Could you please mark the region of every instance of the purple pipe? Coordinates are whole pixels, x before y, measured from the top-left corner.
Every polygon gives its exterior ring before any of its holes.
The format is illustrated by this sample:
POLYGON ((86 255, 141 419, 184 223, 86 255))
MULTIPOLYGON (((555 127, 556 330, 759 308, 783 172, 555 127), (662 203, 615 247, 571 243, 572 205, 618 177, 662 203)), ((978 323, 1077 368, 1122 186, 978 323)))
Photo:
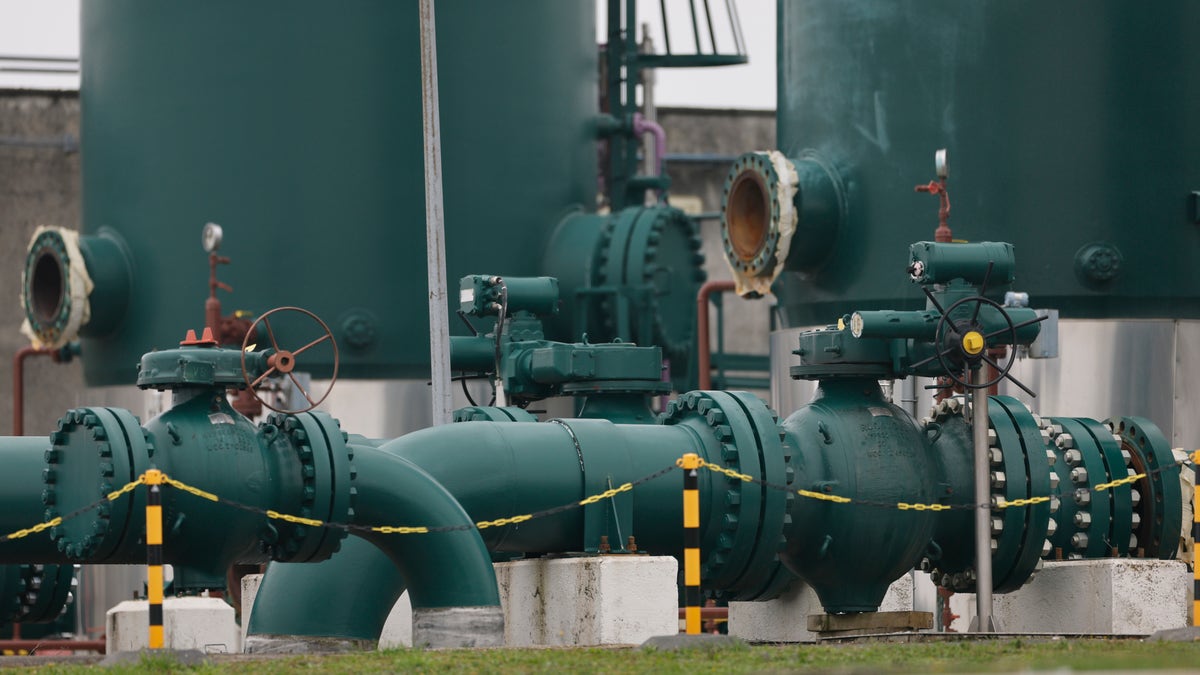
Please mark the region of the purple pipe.
POLYGON ((636 137, 640 139, 644 134, 649 133, 654 136, 655 142, 656 175, 663 175, 664 158, 666 153, 666 136, 665 131, 662 126, 655 122, 647 119, 640 113, 635 113, 633 119, 633 130, 636 137))

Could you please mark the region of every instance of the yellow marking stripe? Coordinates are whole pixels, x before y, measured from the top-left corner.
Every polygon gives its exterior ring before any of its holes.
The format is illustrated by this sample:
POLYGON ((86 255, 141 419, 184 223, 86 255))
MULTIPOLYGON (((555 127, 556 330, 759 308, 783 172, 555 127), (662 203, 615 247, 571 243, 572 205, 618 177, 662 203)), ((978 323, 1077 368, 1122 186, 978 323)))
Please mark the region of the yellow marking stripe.
POLYGON ((146 511, 146 521, 147 545, 159 545, 163 544, 163 531, 162 506, 147 506, 146 511))
POLYGON ((699 505, 699 490, 684 490, 683 497, 683 507, 684 511, 683 518, 683 524, 685 528, 697 528, 700 526, 699 505))
POLYGON ((699 586, 701 582, 700 575, 700 550, 697 548, 685 548, 684 553, 685 577, 685 586, 699 586))
POLYGON ((687 634, 699 634, 701 626, 701 612, 700 607, 687 607, 685 613, 686 630, 687 634))

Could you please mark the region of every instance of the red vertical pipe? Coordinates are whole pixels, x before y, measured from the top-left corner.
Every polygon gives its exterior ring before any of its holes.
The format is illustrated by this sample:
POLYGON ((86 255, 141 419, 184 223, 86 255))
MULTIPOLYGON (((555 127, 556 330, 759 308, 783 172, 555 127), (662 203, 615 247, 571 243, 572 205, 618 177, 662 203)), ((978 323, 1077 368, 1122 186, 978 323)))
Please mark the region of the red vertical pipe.
POLYGON ((12 396, 13 406, 13 436, 24 436, 23 425, 24 401, 23 375, 24 363, 28 357, 38 355, 53 356, 57 350, 38 348, 27 346, 18 350, 13 357, 13 392, 12 396))
POLYGON ((701 390, 711 389, 711 351, 709 335, 709 304, 710 296, 716 292, 731 292, 736 288, 732 280, 714 280, 704 283, 698 291, 697 300, 697 306, 698 374, 698 385, 701 390))

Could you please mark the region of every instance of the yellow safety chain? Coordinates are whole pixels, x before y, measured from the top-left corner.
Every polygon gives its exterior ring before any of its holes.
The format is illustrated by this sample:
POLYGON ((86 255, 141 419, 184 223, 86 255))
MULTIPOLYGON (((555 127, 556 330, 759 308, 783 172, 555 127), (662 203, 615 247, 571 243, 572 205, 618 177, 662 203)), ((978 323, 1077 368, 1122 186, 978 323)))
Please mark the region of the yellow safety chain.
POLYGON ((273 510, 266 510, 266 514, 269 518, 281 520, 288 522, 316 527, 320 527, 324 525, 324 521, 281 513, 273 510))
POLYGON ((901 502, 896 504, 899 510, 934 511, 939 511, 950 510, 952 506, 945 504, 935 504, 909 503, 901 502))
POLYGON ((130 492, 143 483, 144 479, 143 477, 139 477, 139 478, 126 484, 117 490, 111 492, 106 495, 106 499, 109 501, 115 501, 125 494, 130 492))
POLYGON ((598 494, 585 498, 578 503, 582 506, 593 504, 606 499, 611 498, 623 492, 632 490, 633 484, 627 482, 615 488, 610 489, 598 494))
POLYGON ((215 502, 221 501, 216 495, 191 486, 175 479, 169 477, 164 474, 163 478, 163 482, 171 486, 198 497, 215 502))
MULTIPOLYGON (((891 507, 900 510, 929 511, 938 512, 954 509, 954 505, 935 503, 912 503, 902 502, 883 504, 876 502, 860 502, 869 505, 891 507)), ((1053 496, 1035 496, 1035 497, 1016 499, 1009 501, 1000 496, 992 507, 998 510, 1030 506, 1050 502, 1053 496)), ((733 479, 751 483, 764 483, 747 474, 740 473, 734 470, 698 459, 699 466, 733 479)), ((855 503, 852 498, 808 490, 799 489, 791 491, 803 497, 840 504, 855 503)), ((1133 483, 1146 477, 1147 473, 1138 473, 1124 478, 1093 486, 1092 490, 1101 491, 1120 486, 1133 483)), ((1200 449, 1189 455, 1189 459, 1178 464, 1200 463, 1200 449)), ((683 459, 676 461, 677 466, 683 466, 683 459)))
POLYGON ((59 525, 63 522, 63 517, 57 517, 49 521, 43 522, 26 529, 19 530, 6 536, 9 540, 22 538, 31 534, 37 533, 59 525))
MULTIPOLYGON (((291 523, 316 527, 330 526, 389 534, 423 534, 448 529, 423 526, 385 526, 363 527, 328 522, 240 504, 220 497, 172 478, 159 470, 151 469, 118 489, 108 493, 99 501, 70 513, 0 537, 0 541, 18 539, 61 525, 65 520, 91 510, 105 501, 116 501, 143 484, 165 484, 200 498, 258 512, 270 518, 291 523)), ((585 498, 575 503, 534 513, 476 522, 474 526, 480 530, 517 524, 579 506, 587 506, 632 490, 636 485, 661 475, 664 471, 639 480, 626 483, 585 498)), ((938 512, 958 508, 975 508, 976 505, 953 505, 937 503, 910 503, 906 502, 886 503, 857 500, 848 497, 801 489, 787 490, 806 498, 840 504, 856 503, 905 510, 938 512)), ((742 482, 766 484, 750 475, 696 458, 699 467, 742 482)), ((1002 509, 1031 506, 1051 501, 1052 496, 1038 496, 1008 501, 999 496, 991 508, 1002 509)), ((1147 477, 1147 471, 1091 487, 1097 492, 1137 482, 1147 477)), ((1181 466, 1200 464, 1200 449, 1189 454, 1188 459, 1175 463, 1181 466)), ((674 463, 679 467, 684 467, 685 459, 681 458, 674 463)))
POLYGON ((1147 474, 1143 473, 1138 473, 1124 478, 1101 484, 1095 485, 1092 489, 1096 491, 1103 491, 1110 488, 1132 483, 1146 477, 1147 474))

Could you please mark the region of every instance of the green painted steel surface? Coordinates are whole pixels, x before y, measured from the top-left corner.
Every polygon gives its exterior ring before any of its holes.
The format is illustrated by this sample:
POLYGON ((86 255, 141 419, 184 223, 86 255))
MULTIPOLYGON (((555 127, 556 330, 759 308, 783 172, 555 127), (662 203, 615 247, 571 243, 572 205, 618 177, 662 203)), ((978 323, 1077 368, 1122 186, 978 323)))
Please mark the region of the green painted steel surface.
POLYGON ((571 341, 585 337, 592 342, 607 342, 618 339, 644 346, 659 345, 671 366, 671 376, 677 390, 690 389, 695 381, 695 297, 705 277, 701 244, 696 224, 676 208, 660 207, 632 207, 608 215, 573 213, 562 219, 547 242, 543 265, 544 273, 559 278, 564 311, 546 320, 547 336, 569 335, 571 341))
POLYGON ((338 554, 323 562, 302 564, 270 563, 262 580, 248 624, 248 636, 280 635, 318 635, 328 637, 352 639, 373 639, 379 635, 362 637, 371 630, 365 626, 383 626, 395 602, 406 588, 405 582, 396 571, 395 563, 372 543, 357 537, 348 537, 338 554), (324 586, 314 586, 310 582, 314 575, 322 575, 330 579, 354 580, 354 583, 340 584, 334 589, 324 586), (313 611, 313 606, 320 606, 320 611, 313 611))
MULTIPOLYGON (((944 496, 935 491, 936 461, 920 429, 904 411, 883 399, 877 380, 863 378, 822 380, 813 403, 790 415, 783 425, 799 452, 795 469, 802 479, 797 488, 889 503, 904 502, 934 503, 944 496)), ((793 519, 805 525, 788 538, 784 562, 814 588, 828 612, 860 612, 877 610, 890 582, 918 563, 933 533, 935 518, 933 512, 886 509, 857 504, 841 505, 807 499, 799 501, 793 519)))
MULTIPOLYGON (((83 231, 109 226, 125 240, 132 259, 132 291, 124 319, 108 336, 86 339, 86 377, 94 385, 131 382, 131 366, 147 349, 173 347, 182 328, 202 325, 208 266, 198 240, 203 223, 217 221, 226 231, 220 253, 234 260, 220 275, 234 289, 224 306, 261 313, 280 305, 301 305, 327 319, 343 347, 341 373, 345 377, 428 377, 428 355, 418 14, 415 4, 377 0, 337 8, 309 0, 281 6, 226 1, 170 6, 135 0, 123 0, 82 7, 82 132, 85 137, 83 231), (366 320, 373 340, 346 341, 344 332, 366 320)), ((448 276, 451 280, 481 269, 512 275, 538 275, 543 243, 569 206, 594 203, 596 176, 594 121, 597 112, 594 8, 587 3, 536 0, 515 5, 488 3, 440 3, 437 16, 448 276)), ((328 375, 328 362, 307 364, 316 376, 328 375)))
MULTIPOLYGON (((603 420, 561 420, 556 423, 476 422, 421 430, 381 445, 380 449, 413 462, 451 492, 474 521, 521 514, 569 503, 622 482, 637 479, 668 466, 685 452, 696 452, 709 461, 785 485, 793 479, 785 458, 794 456, 768 408, 752 395, 722 392, 691 392, 672 402, 660 425, 619 425, 603 420)), ((793 502, 786 493, 704 472, 700 476, 704 562, 711 589, 734 598, 766 597, 781 590, 792 577, 775 558, 788 527, 799 522, 789 518, 793 502)), ((379 573, 380 588, 394 590, 396 595, 378 594, 370 598, 350 633, 340 620, 335 627, 341 636, 375 640, 401 587, 395 581, 396 572, 377 565, 378 552, 356 546, 319 565, 272 568, 267 575, 279 574, 287 583, 267 579, 257 599, 251 633, 270 635, 333 635, 309 618, 295 615, 293 594, 302 587, 312 607, 341 602, 343 584, 369 585, 371 580, 344 573, 359 567, 379 573)), ((483 529, 484 541, 492 552, 538 553, 577 552, 595 547, 588 518, 611 511, 613 505, 602 503, 511 526, 483 529)), ((680 480, 666 478, 639 486, 623 497, 633 509, 630 533, 636 537, 639 551, 660 555, 682 554, 680 480)))
MULTIPOLYGON (((1193 192, 1200 187, 1195 120, 1200 114, 1200 91, 1185 84, 1200 67, 1200 56, 1186 27, 1200 24, 1200 4, 1173 0, 1148 7, 1121 1, 1041 3, 1030 0, 879 2, 872 0, 779 2, 778 99, 778 148, 790 158, 811 150, 830 160, 846 185, 847 218, 839 227, 830 256, 818 270, 787 272, 774 284, 785 326, 824 325, 849 309, 916 309, 922 305, 918 289, 894 283, 906 260, 896 253, 916 238, 930 237, 938 223, 936 200, 912 191, 934 177, 933 151, 947 147, 954 238, 1012 241, 1018 254, 1015 288, 1030 293, 1033 306, 1059 308, 1063 317, 1200 317, 1200 280, 1193 263, 1200 255, 1200 236, 1193 192)), ((798 236, 792 245, 810 249, 827 243, 798 236)))
POLYGON ((1174 506, 1183 499, 1179 478, 1180 468, 1175 462, 1170 443, 1156 425, 1148 419, 1130 416, 1109 418, 1105 423, 1113 435, 1120 438, 1121 450, 1130 453, 1132 471, 1139 473, 1147 473, 1147 477, 1136 482, 1134 486, 1141 498, 1137 506, 1141 523, 1134 531, 1135 541, 1131 540, 1130 545, 1144 551, 1145 556, 1166 559, 1174 558, 1178 549, 1175 533, 1179 531, 1182 519, 1182 511, 1174 506))
MULTIPOLYGON (((4 497, 4 508, 0 509, 0 531, 6 534, 31 527, 48 519, 43 501, 43 472, 46 466, 46 453, 50 448, 50 444, 44 436, 0 437, 0 462, 4 467, 2 488, 0 492, 4 497)), ((0 556, 6 559, 34 563, 52 562, 59 557, 59 550, 47 532, 40 532, 18 539, 0 542, 0 556)))
MULTIPOLYGON (((499 606, 499 596, 491 559, 478 530, 460 502, 443 486, 409 460, 382 450, 364 448, 357 451, 355 461, 360 473, 356 485, 364 494, 357 502, 354 517, 356 522, 368 525, 421 523, 440 526, 466 526, 463 530, 425 534, 419 537, 372 533, 360 534, 388 555, 407 584, 414 608, 499 606)), ((451 425, 460 428, 474 428, 479 425, 451 425)))
MULTIPOLYGON (((73 565, 0 565, 0 627, 16 622, 25 624, 55 622, 66 613, 68 603, 73 599, 72 590, 75 585, 73 565)), ((67 632, 74 632, 72 624, 68 626, 56 626, 47 628, 61 628, 67 632)), ((43 632, 35 630, 26 638, 35 637, 43 632)))

